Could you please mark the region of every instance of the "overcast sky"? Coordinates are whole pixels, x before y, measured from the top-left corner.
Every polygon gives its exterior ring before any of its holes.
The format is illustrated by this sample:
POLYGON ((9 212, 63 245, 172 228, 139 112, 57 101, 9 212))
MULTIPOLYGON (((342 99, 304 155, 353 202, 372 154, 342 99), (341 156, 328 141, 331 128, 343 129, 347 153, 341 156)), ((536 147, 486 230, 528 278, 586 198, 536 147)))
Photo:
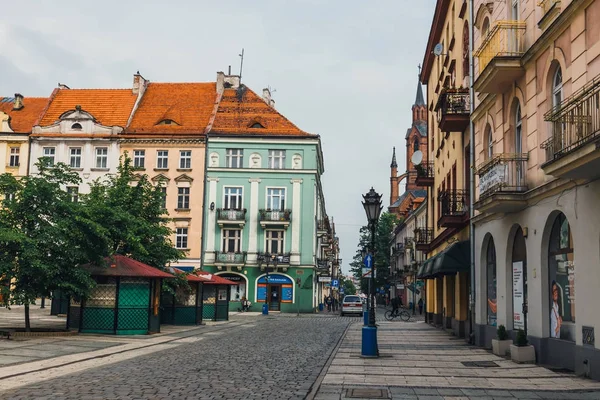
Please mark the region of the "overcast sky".
POLYGON ((342 251, 343 271, 347 273, 358 242, 358 231, 366 219, 360 197, 372 187, 383 195, 384 207, 389 205, 389 167, 393 145, 397 147, 400 169, 404 168, 405 134, 411 122, 411 106, 415 99, 418 65, 422 61, 436 0, 221 0, 206 1, 104 0, 100 1, 62 0, 7 1, 2 7, 0 23, 0 97, 21 93, 25 96, 49 96, 59 81, 73 88, 131 87, 133 73, 139 70, 144 77, 154 82, 215 81, 217 71, 239 71, 239 52, 245 48, 243 82, 258 93, 266 86, 273 88, 277 109, 303 130, 321 135, 325 161, 324 189, 328 214, 334 217, 342 251))

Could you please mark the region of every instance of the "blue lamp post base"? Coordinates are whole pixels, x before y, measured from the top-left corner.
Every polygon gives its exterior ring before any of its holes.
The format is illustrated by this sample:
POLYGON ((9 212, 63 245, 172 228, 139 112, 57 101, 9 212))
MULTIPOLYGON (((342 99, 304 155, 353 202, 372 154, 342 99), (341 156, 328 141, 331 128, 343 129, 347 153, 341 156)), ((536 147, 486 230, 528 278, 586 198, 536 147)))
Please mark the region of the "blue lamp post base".
POLYGON ((364 326, 362 329, 362 346, 361 357, 378 357, 377 331, 377 327, 364 326))
POLYGON ((264 315, 268 315, 268 304, 264 303, 266 304, 263 304, 262 309, 262 314, 264 315))
POLYGON ((369 314, 368 309, 365 309, 363 312, 363 320, 364 326, 368 326, 369 318, 369 314))

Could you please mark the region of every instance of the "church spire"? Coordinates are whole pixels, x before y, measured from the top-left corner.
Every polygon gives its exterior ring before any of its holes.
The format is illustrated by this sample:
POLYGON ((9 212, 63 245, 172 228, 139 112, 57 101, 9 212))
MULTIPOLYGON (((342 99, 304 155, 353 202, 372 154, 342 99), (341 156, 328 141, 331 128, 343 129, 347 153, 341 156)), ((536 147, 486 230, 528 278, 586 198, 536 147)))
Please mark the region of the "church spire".
POLYGON ((418 67, 419 71, 419 75, 416 97, 415 101, 414 106, 424 106, 425 104, 420 77, 421 66, 419 65, 418 67))
POLYGON ((396 168, 398 167, 396 159, 396 156, 395 147, 393 147, 393 152, 392 161, 390 167, 391 168, 396 168))

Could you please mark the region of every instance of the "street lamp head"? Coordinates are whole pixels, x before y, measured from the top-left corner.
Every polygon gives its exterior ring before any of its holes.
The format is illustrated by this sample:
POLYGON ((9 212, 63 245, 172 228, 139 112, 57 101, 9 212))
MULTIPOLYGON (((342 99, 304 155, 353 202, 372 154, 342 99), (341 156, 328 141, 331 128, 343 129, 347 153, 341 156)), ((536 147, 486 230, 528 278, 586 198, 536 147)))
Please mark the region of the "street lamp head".
POLYGON ((375 224, 379 220, 380 214, 382 210, 381 201, 381 195, 376 192, 372 187, 369 192, 363 196, 364 201, 362 203, 366 213, 369 224, 375 224))

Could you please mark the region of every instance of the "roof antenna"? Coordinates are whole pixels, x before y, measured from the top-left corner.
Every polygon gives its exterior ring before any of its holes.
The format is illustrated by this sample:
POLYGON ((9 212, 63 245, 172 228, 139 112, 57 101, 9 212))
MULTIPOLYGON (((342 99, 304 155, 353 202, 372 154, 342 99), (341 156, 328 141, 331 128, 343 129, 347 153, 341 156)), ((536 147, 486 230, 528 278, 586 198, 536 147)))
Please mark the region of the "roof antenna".
POLYGON ((244 56, 244 49, 243 47, 240 55, 239 53, 239 55, 241 59, 240 70, 239 74, 240 78, 240 83, 241 85, 242 75, 243 64, 244 56))

